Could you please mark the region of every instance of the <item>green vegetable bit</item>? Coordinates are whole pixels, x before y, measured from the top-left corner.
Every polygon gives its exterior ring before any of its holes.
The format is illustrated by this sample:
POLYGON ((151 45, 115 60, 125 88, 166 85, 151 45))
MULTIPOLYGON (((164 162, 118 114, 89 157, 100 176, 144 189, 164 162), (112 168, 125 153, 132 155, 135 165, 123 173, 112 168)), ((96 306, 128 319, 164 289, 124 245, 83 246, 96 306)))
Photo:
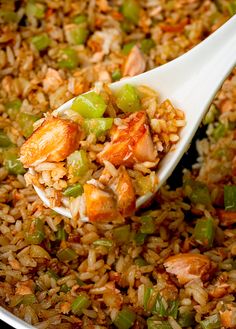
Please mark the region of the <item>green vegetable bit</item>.
POLYGON ((59 225, 58 226, 58 231, 56 232, 56 236, 57 240, 61 241, 65 241, 66 240, 68 235, 65 230, 64 227, 63 227, 59 225))
POLYGON ((55 273, 56 272, 50 269, 46 272, 46 273, 51 277, 57 281, 60 277, 55 273))
POLYGON ((230 16, 234 16, 236 13, 236 1, 234 1, 236 0, 232 1, 229 3, 228 4, 228 11, 230 15, 230 16))
POLYGON ((212 104, 209 109, 203 120, 203 124, 206 125, 207 125, 214 122, 218 117, 220 112, 219 111, 215 105, 213 104, 212 104))
POLYGON ((131 42, 126 44, 125 44, 122 49, 121 51, 123 53, 121 54, 128 55, 132 49, 136 44, 136 42, 131 42))
POLYGON ((84 309, 87 309, 90 305, 91 303, 87 295, 83 294, 80 294, 73 302, 71 306, 71 309, 73 313, 77 315, 81 315, 84 309))
POLYGON ((120 88, 116 94, 116 103, 119 109, 120 108, 124 113, 135 112, 141 109, 141 104, 139 96, 135 87, 129 84, 125 84, 124 86, 120 88))
POLYGON ((200 244, 206 247, 211 248, 213 244, 215 233, 214 220, 211 218, 200 218, 202 219, 198 219, 196 225, 194 229, 194 233, 193 235, 195 240, 200 244))
POLYGON ((31 40, 35 48, 39 51, 46 49, 49 45, 50 43, 50 39, 46 33, 42 33, 44 34, 37 35, 31 38, 33 39, 31 40))
POLYGON ((225 186, 224 187, 224 202, 225 210, 234 211, 236 210, 236 185, 227 185, 225 186))
POLYGON ((13 145, 9 137, 1 130, 0 131, 0 148, 5 148, 13 145))
POLYGON ((121 8, 121 11, 125 18, 130 22, 136 25, 138 24, 140 15, 140 6, 136 0, 123 0, 123 4, 121 8))
POLYGON ((139 266, 140 267, 148 265, 148 264, 145 259, 141 257, 137 257, 134 261, 135 265, 139 266))
POLYGON ((64 191, 64 193, 63 191, 64 196, 69 197, 75 197, 79 196, 83 194, 83 186, 79 183, 72 185, 67 187, 64 191))
POLYGON ((207 186, 203 183, 199 181, 197 181, 190 179, 188 179, 184 181, 184 191, 186 196, 190 199, 192 203, 197 204, 201 204, 206 205, 206 206, 211 204, 211 199, 209 191, 207 186))
POLYGON ((11 149, 4 150, 3 155, 3 163, 6 169, 8 170, 9 174, 17 175, 20 174, 24 174, 26 171, 23 166, 19 159, 19 157, 17 149, 13 148, 9 148, 11 149))
POLYGON ((228 130, 226 126, 223 123, 219 122, 214 129, 212 133, 212 137, 213 137, 215 141, 217 141, 221 138, 225 136, 228 130))
POLYGON ((157 314, 158 316, 163 317, 172 316, 175 320, 177 317, 178 313, 179 301, 177 300, 170 301, 166 301, 165 298, 158 294, 153 308, 152 311, 153 314, 157 314))
POLYGON ((195 324, 195 316, 196 312, 188 307, 187 305, 186 307, 182 307, 182 311, 179 312, 178 322, 179 324, 182 328, 191 327, 195 324))
POLYGON ((140 44, 140 45, 142 52, 148 54, 153 47, 155 46, 155 42, 151 39, 143 39, 140 44))
POLYGON ((214 314, 214 315, 208 317, 204 320, 200 322, 201 328, 204 329, 220 329, 221 327, 221 323, 220 318, 218 314, 214 314))
POLYGON ((121 244, 129 242, 131 233, 130 226, 131 225, 124 225, 113 229, 112 233, 113 235, 114 240, 119 244, 121 244))
POLYGON ((149 304, 150 298, 153 293, 153 288, 149 287, 146 287, 145 285, 144 292, 143 302, 144 310, 146 311, 150 311, 149 306, 149 304))
POLYGON ((147 234, 139 232, 137 232, 134 236, 134 240, 137 246, 138 245, 143 245, 147 236, 147 234))
POLYGON ((33 133, 33 126, 34 122, 35 122, 41 117, 34 115, 31 114, 20 112, 17 118, 17 120, 22 131, 23 136, 27 138, 33 133))
POLYGON ((106 109, 106 104, 102 96, 93 91, 92 91, 85 94, 83 94, 77 97, 74 101, 71 107, 74 111, 78 112, 82 117, 87 118, 101 118, 103 115, 106 109))
POLYGON ((124 307, 117 315, 114 321, 114 325, 119 329, 128 329, 132 327, 134 323, 136 318, 136 314, 134 312, 129 309, 124 307))
POLYGON ((17 116, 19 113, 20 107, 21 109, 22 101, 21 103, 20 99, 16 99, 13 101, 11 101, 5 104, 5 106, 7 113, 11 120, 16 120, 17 116))
POLYGON ((89 31, 86 27, 82 26, 79 26, 75 24, 73 29, 71 29, 68 33, 68 40, 70 44, 71 44, 77 45, 84 44, 88 36, 89 32, 89 31))
POLYGON ((93 245, 98 246, 102 246, 107 248, 111 248, 113 246, 113 242, 111 240, 105 239, 97 239, 99 240, 95 240, 93 243, 93 245))
POLYGON ((69 173, 70 176, 75 177, 81 177, 86 174, 89 169, 90 165, 90 162, 87 156, 87 153, 83 150, 73 152, 67 159, 67 162, 69 173))
POLYGON ((24 295, 20 303, 20 304, 27 305, 31 305, 37 302, 37 300, 34 294, 26 294, 28 295, 24 295))
POLYGON ((87 16, 83 15, 79 15, 75 17, 74 16, 73 21, 75 24, 79 24, 87 22, 87 16))
POLYGON ((61 51, 59 54, 59 59, 58 66, 61 68, 69 69, 74 69, 78 66, 79 62, 78 56, 76 51, 74 49, 70 48, 66 48, 62 50, 61 51))
POLYGON ((5 10, 0 10, 0 17, 4 22, 9 23, 14 23, 18 21, 18 16, 16 12, 5 10))
POLYGON ((162 321, 161 319, 154 317, 152 317, 147 319, 147 328, 150 329, 172 329, 172 327, 169 323, 168 321, 162 321))
POLYGON ((112 80, 113 82, 116 81, 120 80, 122 76, 121 71, 118 69, 116 69, 112 74, 112 80))
POLYGON ((40 3, 36 3, 35 1, 28 1, 26 7, 26 15, 29 17, 34 17, 39 19, 44 18, 45 11, 45 7, 44 5, 40 3))
POLYGON ((25 233, 25 237, 26 241, 30 244, 39 244, 44 240, 45 236, 43 228, 44 228, 44 224, 42 220, 39 218, 35 218, 37 219, 34 219, 28 229, 25 233))
POLYGON ((156 226, 155 228, 155 223, 154 219, 150 216, 143 216, 139 219, 141 219, 142 227, 141 225, 140 231, 141 233, 148 234, 153 234, 155 232, 156 226))
POLYGON ((67 248, 60 250, 57 252, 57 258, 61 261, 71 261, 77 258, 78 257, 76 253, 73 249, 67 248))
POLYGON ((60 292, 66 293, 70 291, 72 289, 65 284, 63 284, 60 288, 60 292))
POLYGON ((103 135, 112 127, 113 123, 113 118, 95 118, 93 119, 85 119, 84 122, 84 128, 87 135, 92 133, 96 135, 96 137, 99 137, 103 135))

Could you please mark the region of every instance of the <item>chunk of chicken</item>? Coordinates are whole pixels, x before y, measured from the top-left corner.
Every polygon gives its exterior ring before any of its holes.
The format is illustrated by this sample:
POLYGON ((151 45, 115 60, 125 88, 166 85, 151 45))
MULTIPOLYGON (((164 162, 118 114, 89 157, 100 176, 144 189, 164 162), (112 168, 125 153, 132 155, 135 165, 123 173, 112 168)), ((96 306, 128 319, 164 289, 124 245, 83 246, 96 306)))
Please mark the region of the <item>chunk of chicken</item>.
POLYGON ((138 46, 134 46, 130 52, 125 62, 123 72, 123 76, 129 76, 131 77, 140 74, 144 72, 146 67, 146 63, 143 55, 141 51, 138 46))
POLYGON ((61 78, 59 73, 55 69, 49 68, 48 69, 45 77, 43 80, 43 88, 45 92, 51 92, 56 90, 63 82, 62 78, 61 78))
POLYGON ((34 166, 46 160, 50 162, 58 162, 62 161, 70 154, 78 148, 81 135, 81 131, 77 123, 75 123, 69 120, 54 117, 50 117, 45 119, 41 126, 35 130, 35 131, 22 146, 20 150, 20 159, 26 169, 27 167, 34 166))
POLYGON ((212 269, 212 265, 210 260, 206 255, 186 253, 184 254, 180 254, 173 256, 169 257, 164 263, 167 272, 176 275, 178 280, 180 284, 185 284, 192 280, 199 278, 203 280, 203 281, 208 279, 211 273, 212 269))
POLYGON ((110 185, 115 194, 117 198, 117 204, 119 212, 124 216, 130 216, 134 214, 135 208, 135 201, 136 201, 134 188, 133 187, 132 181, 127 171, 124 166, 121 166, 118 171, 117 176, 111 181, 110 185))
POLYGON ((147 121, 147 117, 145 112, 141 111, 132 114, 125 118, 121 120, 121 125, 118 126, 114 125, 111 130, 111 142, 106 145, 103 151, 98 154, 98 159, 101 163, 105 160, 110 162, 116 166, 124 165, 128 167, 132 167, 135 163, 139 163, 147 161, 154 162, 156 159, 156 152, 155 152, 149 128, 147 121))
POLYGON ((107 192, 92 184, 84 184, 84 191, 86 207, 86 215, 92 223, 93 222, 106 221, 119 220, 121 217, 118 211, 116 201, 113 195, 112 196, 112 191, 107 192))
POLYGON ((217 212, 220 222, 221 225, 224 226, 228 226, 232 225, 236 223, 236 211, 229 211, 221 209, 220 208, 217 212))

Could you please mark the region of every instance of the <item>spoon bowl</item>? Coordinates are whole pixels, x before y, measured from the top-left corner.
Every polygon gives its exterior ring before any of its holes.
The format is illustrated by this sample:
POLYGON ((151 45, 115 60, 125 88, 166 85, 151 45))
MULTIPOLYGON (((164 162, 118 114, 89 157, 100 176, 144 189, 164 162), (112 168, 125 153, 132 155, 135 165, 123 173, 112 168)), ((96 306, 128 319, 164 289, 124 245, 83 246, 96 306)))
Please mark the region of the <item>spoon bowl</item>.
MULTIPOLYGON (((149 192, 143 196, 138 198, 136 202, 136 208, 138 208, 150 199, 171 174, 183 155, 187 150, 195 133, 216 93, 235 65, 236 61, 236 15, 235 15, 215 32, 198 45, 183 55, 172 61, 159 67, 134 77, 124 79, 110 85, 111 90, 115 91, 125 84, 141 85, 145 85, 158 92, 162 101, 168 97, 174 105, 184 111, 186 120, 186 126, 181 130, 179 142, 175 145, 175 149, 166 154, 158 166, 157 174, 158 176, 158 183, 154 193, 149 192)), ((51 207, 49 201, 44 192, 40 187, 34 186, 36 192, 47 207, 51 207)), ((59 107, 53 114, 60 114, 64 111, 70 109, 75 97, 59 107)), ((70 218, 72 217, 69 209, 65 207, 54 207, 53 210, 62 215, 70 218)), ((32 173, 34 169, 30 169, 32 173)))

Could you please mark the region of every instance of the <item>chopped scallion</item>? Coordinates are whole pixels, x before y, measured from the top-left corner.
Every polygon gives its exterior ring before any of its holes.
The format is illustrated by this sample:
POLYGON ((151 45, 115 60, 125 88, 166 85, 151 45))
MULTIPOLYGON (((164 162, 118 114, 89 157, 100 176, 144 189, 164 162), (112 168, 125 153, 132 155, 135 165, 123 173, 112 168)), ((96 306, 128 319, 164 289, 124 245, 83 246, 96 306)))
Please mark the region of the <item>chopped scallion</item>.
POLYGON ((50 44, 50 40, 47 34, 46 33, 42 33, 44 34, 37 35, 31 38, 33 39, 31 40, 35 48, 39 51, 46 49, 49 45, 50 44))
POLYGON ((184 183, 184 191, 186 196, 190 199, 192 203, 197 204, 210 205, 211 203, 211 199, 209 191, 207 185, 199 181, 196 181, 192 179, 187 179, 184 183))
POLYGON ((43 228, 44 226, 43 221, 39 218, 35 218, 37 219, 34 219, 25 233, 25 237, 26 241, 30 244, 39 244, 44 240, 45 236, 43 228))
POLYGON ((224 188, 224 202, 225 210, 234 211, 236 210, 236 185, 225 185, 224 188))
POLYGON ((98 239, 100 240, 95 240, 93 243, 93 245, 98 246, 103 246, 107 248, 111 248, 113 246, 113 242, 111 240, 105 239, 98 239))
POLYGON ((0 131, 0 148, 5 148, 13 145, 9 137, 1 130, 0 131))
POLYGON ((114 325, 119 329, 128 329, 132 327, 136 318, 136 314, 132 311, 129 309, 124 307, 117 315, 114 321, 114 325))
POLYGON ((113 229, 112 233, 115 241, 119 244, 127 243, 129 241, 131 232, 130 229, 130 225, 125 225, 118 227, 114 229, 113 229))
POLYGON ((215 315, 212 315, 206 318, 200 322, 201 328, 204 329, 220 329, 221 327, 221 323, 220 318, 218 314, 213 314, 215 315))
POLYGON ((143 245, 147 236, 147 234, 139 232, 137 232, 134 236, 134 240, 137 246, 138 245, 143 245))
POLYGON ((73 313, 77 315, 81 315, 84 309, 88 308, 91 303, 87 295, 83 294, 80 294, 73 302, 71 306, 71 309, 73 313))
POLYGON ((122 75, 120 70, 119 69, 115 69, 117 70, 113 71, 112 76, 112 81, 117 81, 121 79, 122 75))
POLYGON ((194 233, 193 235, 195 240, 200 244, 206 247, 211 248, 213 244, 215 233, 214 220, 211 218, 200 218, 202 219, 198 219, 196 225, 194 229, 194 233))
POLYGON ((61 261, 71 261, 77 258, 78 257, 76 253, 73 249, 67 248, 60 250, 57 252, 57 258, 61 261))
POLYGON ((63 194, 67 197, 75 197, 79 196, 83 194, 83 186, 79 183, 72 185, 67 187, 64 191, 63 194))

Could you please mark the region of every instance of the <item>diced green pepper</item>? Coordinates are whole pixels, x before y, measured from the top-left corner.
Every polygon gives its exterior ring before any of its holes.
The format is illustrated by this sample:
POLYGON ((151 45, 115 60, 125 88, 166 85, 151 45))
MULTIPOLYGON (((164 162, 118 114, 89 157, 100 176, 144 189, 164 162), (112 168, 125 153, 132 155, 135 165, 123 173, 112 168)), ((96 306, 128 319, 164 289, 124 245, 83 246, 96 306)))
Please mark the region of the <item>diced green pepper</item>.
POLYGON ((11 101, 5 104, 5 106, 7 113, 9 116, 11 120, 16 120, 18 114, 22 104, 23 103, 19 100, 21 99, 16 99, 13 101, 11 101))
POLYGON ((86 174, 89 169, 90 164, 87 154, 84 150, 74 151, 67 159, 67 162, 69 173, 71 176, 76 177, 81 177, 86 174))
POLYGON ((74 100, 72 105, 71 108, 85 118, 101 118, 103 115, 106 109, 106 104, 102 96, 93 91, 87 93, 79 96, 74 100))
POLYGON ((0 131, 0 148, 5 148, 13 145, 9 137, 1 130, 0 131))
POLYGON ((124 307, 117 315, 114 321, 114 325, 119 329, 128 329, 132 327, 134 323, 136 318, 136 314, 128 308, 124 307))
POLYGON ((120 108, 124 113, 135 112, 141 109, 141 104, 139 96, 135 87, 129 84, 126 84, 118 90, 115 96, 116 96, 116 103, 119 109, 120 108))
POLYGON ((27 1, 26 10, 26 15, 29 17, 34 17, 40 19, 44 17, 45 11, 45 7, 44 5, 40 3, 36 3, 35 1, 27 1))
POLYGON ((117 81, 121 79, 122 75, 120 70, 119 69, 115 69, 117 70, 113 71, 112 76, 112 81, 117 81))
POLYGON ((68 42, 71 44, 77 45, 84 44, 88 36, 89 32, 88 28, 83 26, 79 26, 76 24, 71 27, 74 27, 70 29, 67 34, 68 42))
POLYGON ((227 128, 223 123, 219 122, 214 129, 212 133, 212 137, 213 137, 215 141, 219 141, 218 140, 226 135, 228 129, 227 128))
POLYGON ((74 49, 68 48, 62 49, 59 55, 59 59, 58 66, 61 68, 70 69, 74 69, 78 66, 79 62, 79 61, 77 53, 74 49))
POLYGON ((30 244, 39 244, 43 241, 45 237, 44 230, 43 231, 44 226, 43 221, 39 218, 35 218, 37 219, 34 219, 29 227, 25 233, 25 237, 26 241, 30 244))
POLYGON ((156 228, 155 225, 154 219, 150 216, 143 216, 139 219, 141 219, 142 227, 141 225, 140 231, 141 233, 148 234, 152 234, 154 233, 156 228))
POLYGON ((60 250, 57 252, 57 257, 59 260, 64 262, 65 261, 71 261, 77 258, 78 257, 76 253, 73 249, 67 248, 60 250))
POLYGON ((57 281, 60 277, 56 274, 56 272, 50 269, 46 272, 50 277, 51 277, 57 281))
POLYGON ((135 0, 123 0, 123 2, 121 10, 122 13, 127 20, 136 25, 138 24, 140 15, 140 7, 139 3, 135 0))
POLYGON ((113 229, 112 233, 113 235, 114 240, 119 244, 121 244, 129 242, 131 232, 130 229, 130 225, 124 225, 113 229))
POLYGON ((196 225, 194 229, 194 233, 193 235, 195 240, 200 244, 206 247, 211 248, 213 244, 215 233, 214 220, 211 218, 200 218, 202 219, 198 219, 196 225))
POLYGON ((153 47, 155 46, 155 42, 151 39, 143 39, 140 44, 140 45, 142 52, 148 54, 153 47))
POLYGON ((79 24, 87 22, 87 16, 83 15, 79 15, 75 17, 74 16, 73 21, 75 24, 79 24))
POLYGON ((148 265, 148 264, 145 259, 141 257, 137 257, 134 261, 135 265, 139 266, 140 267, 148 265))
POLYGON ((220 112, 219 111, 215 105, 213 104, 212 104, 209 109, 203 120, 203 124, 206 125, 207 125, 214 122, 219 115, 220 112))
POLYGON ((105 239, 97 239, 99 240, 95 240, 93 243, 93 245, 98 246, 103 246, 107 248, 111 248, 113 246, 113 242, 111 240, 105 239))
POLYGON ((147 236, 147 234, 139 232, 137 232, 134 236, 134 240, 137 246, 138 245, 143 245, 147 236))
POLYGON ((191 179, 187 179, 184 183, 184 189, 185 195, 189 198, 192 203, 197 204, 201 204, 206 205, 206 206, 211 204, 211 199, 209 191, 207 186, 203 183, 199 181, 196 181, 191 179))
POLYGON ((225 185, 224 188, 224 202, 225 210, 234 211, 236 210, 236 185, 225 185))
POLYGON ((83 186, 79 183, 72 185, 67 187, 64 191, 63 194, 67 197, 75 197, 79 196, 83 194, 83 186))
POLYGON ((200 322, 200 324, 202 328, 203 329, 220 329, 221 327, 221 323, 220 318, 218 314, 214 314, 214 315, 208 317, 200 322))
POLYGON ((122 49, 121 51, 123 53, 121 54, 128 55, 132 49, 136 44, 136 42, 131 42, 126 44, 125 44, 122 49))
POLYGON ((15 148, 11 148, 3 151, 3 161, 4 165, 10 174, 16 175, 20 174, 24 174, 26 171, 23 166, 19 159, 19 156, 17 151, 15 148))
POLYGON ((42 33, 44 34, 37 35, 33 37, 32 38, 31 40, 35 48, 39 51, 46 49, 48 47, 50 43, 50 39, 46 33, 42 33))
POLYGON ((65 284, 64 284, 60 287, 60 291, 64 293, 66 293, 70 291, 72 289, 69 287, 65 284))
POLYGON ((27 138, 33 133, 33 126, 34 122, 36 122, 39 118, 39 116, 34 115, 26 113, 20 112, 17 118, 17 120, 22 131, 23 136, 27 138))
POLYGON ((147 328, 150 329, 173 329, 171 325, 170 325, 168 321, 164 321, 155 317, 152 317, 147 319, 147 328))
POLYGON ((89 307, 91 303, 88 296, 84 294, 81 293, 73 302, 71 306, 71 309, 74 315, 75 313, 77 316, 82 314, 83 310, 89 307))
POLYGON ((113 122, 113 118, 96 118, 92 119, 85 119, 84 122, 84 128, 87 135, 92 133, 96 135, 96 137, 99 137, 106 133, 109 129, 111 129, 113 122))
POLYGON ((18 16, 16 12, 5 10, 0 10, 0 18, 2 18, 4 22, 9 23, 14 23, 18 21, 18 16))

